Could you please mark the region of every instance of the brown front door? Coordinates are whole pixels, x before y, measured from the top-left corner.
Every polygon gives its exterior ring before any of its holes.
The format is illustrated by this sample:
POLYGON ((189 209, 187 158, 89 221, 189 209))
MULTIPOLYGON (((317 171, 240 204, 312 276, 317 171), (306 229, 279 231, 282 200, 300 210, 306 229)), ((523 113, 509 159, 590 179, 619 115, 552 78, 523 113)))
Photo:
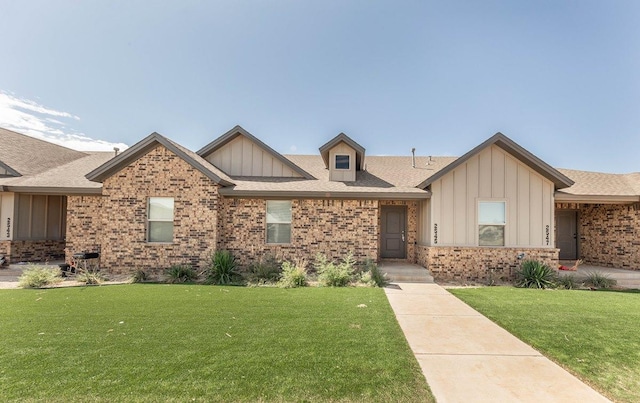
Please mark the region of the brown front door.
POLYGON ((578 243, 577 224, 577 211, 561 210, 556 211, 557 235, 556 245, 560 249, 559 256, 560 260, 574 260, 578 258, 578 248, 577 241, 578 243))
POLYGON ((382 206, 381 213, 381 249, 380 254, 382 258, 397 258, 402 259, 406 258, 406 206, 382 206))

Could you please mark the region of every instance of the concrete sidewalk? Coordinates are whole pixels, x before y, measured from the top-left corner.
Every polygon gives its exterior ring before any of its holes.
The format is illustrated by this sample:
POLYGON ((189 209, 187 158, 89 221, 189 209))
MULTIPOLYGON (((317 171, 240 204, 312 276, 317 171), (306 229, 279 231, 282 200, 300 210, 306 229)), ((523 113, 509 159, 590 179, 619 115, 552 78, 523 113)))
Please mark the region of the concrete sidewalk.
POLYGON ((388 286, 385 291, 399 323, 438 403, 451 402, 605 402, 609 401, 569 373, 455 297, 437 284, 398 283, 388 286))

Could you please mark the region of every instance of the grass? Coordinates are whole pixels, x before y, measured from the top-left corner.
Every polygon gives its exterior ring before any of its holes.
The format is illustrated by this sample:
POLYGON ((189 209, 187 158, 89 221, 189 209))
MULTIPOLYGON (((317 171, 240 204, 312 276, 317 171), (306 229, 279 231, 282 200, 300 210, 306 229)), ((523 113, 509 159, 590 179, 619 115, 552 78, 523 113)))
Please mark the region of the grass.
POLYGON ((639 335, 640 313, 640 294, 636 292, 547 290, 518 289, 509 287, 493 287, 473 289, 450 289, 452 293, 551 359, 560 364, 604 394, 616 401, 635 402, 640 401, 640 339, 639 335))
POLYGON ((407 344, 382 290, 367 288, 316 288, 294 289, 226 287, 194 285, 128 284, 130 285, 36 290, 0 290, 0 358, 0 401, 374 401, 433 401, 421 371, 407 344))

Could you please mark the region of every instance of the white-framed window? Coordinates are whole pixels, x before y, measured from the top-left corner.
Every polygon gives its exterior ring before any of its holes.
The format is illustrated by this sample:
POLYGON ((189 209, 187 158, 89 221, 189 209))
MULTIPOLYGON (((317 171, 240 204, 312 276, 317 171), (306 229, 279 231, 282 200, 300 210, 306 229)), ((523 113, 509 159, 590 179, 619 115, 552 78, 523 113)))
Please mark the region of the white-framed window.
POLYGON ((268 200, 266 203, 266 243, 271 244, 286 244, 291 242, 292 203, 288 200, 268 200))
POLYGON ((350 156, 348 155, 336 155, 335 158, 335 169, 346 170, 350 169, 350 156))
POLYGON ((506 201, 478 201, 478 242, 479 246, 505 246, 506 209, 506 201))
POLYGON ((173 241, 174 213, 174 198, 170 197, 149 197, 148 203, 147 238, 147 242, 156 242, 169 243, 173 241))

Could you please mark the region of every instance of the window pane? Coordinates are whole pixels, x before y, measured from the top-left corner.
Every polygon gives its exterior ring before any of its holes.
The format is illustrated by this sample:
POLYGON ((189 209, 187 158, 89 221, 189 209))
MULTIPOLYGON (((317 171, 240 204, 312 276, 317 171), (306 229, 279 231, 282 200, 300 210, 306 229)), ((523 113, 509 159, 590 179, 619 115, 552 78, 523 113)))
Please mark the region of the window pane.
POLYGON ((336 155, 336 163, 335 168, 338 169, 349 169, 350 156, 348 155, 336 155))
POLYGON ((62 197, 58 196, 49 196, 48 200, 47 223, 47 239, 62 239, 62 232, 60 227, 61 221, 61 211, 62 197))
POLYGON ((149 222, 149 242, 173 242, 173 222, 159 221, 157 222, 149 222))
POLYGON ((291 201, 267 201, 267 223, 291 223, 291 201))
POLYGON ((149 200, 149 220, 173 220, 173 214, 174 202, 173 198, 163 197, 151 197, 149 200))
POLYGON ((478 224, 505 224, 505 202, 479 202, 479 207, 478 224))
POLYGON ((291 243, 291 224, 267 224, 267 243, 291 243))
POLYGON ((479 246, 504 246, 504 225, 479 225, 479 246))

